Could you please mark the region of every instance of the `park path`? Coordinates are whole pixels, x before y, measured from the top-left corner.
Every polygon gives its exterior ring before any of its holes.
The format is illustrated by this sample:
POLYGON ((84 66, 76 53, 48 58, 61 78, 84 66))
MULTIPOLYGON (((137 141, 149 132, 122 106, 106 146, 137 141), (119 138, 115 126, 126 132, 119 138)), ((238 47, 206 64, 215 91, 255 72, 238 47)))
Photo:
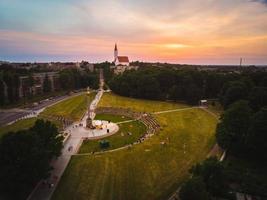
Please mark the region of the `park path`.
POLYGON ((85 136, 85 134, 78 131, 75 131, 75 129, 81 121, 83 123, 85 123, 86 119, 87 119, 88 115, 93 117, 95 116, 95 112, 94 112, 103 94, 103 92, 102 88, 104 84, 103 76, 102 78, 100 74, 100 88, 94 99, 91 103, 89 107, 90 108, 83 117, 80 122, 77 123, 77 122, 74 123, 64 129, 64 133, 65 132, 71 133, 70 134, 69 138, 65 141, 64 146, 62 150, 62 154, 56 159, 52 161, 51 165, 52 165, 53 169, 51 172, 51 176, 47 179, 45 184, 43 180, 42 180, 38 183, 32 192, 27 199, 28 200, 48 200, 51 198, 54 191, 59 182, 59 181, 71 158, 71 156, 77 153, 82 143, 83 139, 85 136))
POLYGON ((161 114, 173 112, 181 111, 193 109, 198 108, 200 107, 185 107, 187 108, 183 108, 168 110, 155 112, 152 114, 157 114, 155 115, 160 114, 161 114))

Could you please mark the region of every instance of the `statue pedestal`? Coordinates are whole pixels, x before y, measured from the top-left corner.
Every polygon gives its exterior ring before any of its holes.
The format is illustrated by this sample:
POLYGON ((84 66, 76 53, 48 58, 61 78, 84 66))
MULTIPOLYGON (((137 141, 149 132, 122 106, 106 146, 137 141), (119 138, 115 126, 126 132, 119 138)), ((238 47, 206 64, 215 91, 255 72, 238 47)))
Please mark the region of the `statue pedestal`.
POLYGON ((86 128, 93 129, 95 128, 92 123, 92 120, 89 116, 86 121, 86 128))

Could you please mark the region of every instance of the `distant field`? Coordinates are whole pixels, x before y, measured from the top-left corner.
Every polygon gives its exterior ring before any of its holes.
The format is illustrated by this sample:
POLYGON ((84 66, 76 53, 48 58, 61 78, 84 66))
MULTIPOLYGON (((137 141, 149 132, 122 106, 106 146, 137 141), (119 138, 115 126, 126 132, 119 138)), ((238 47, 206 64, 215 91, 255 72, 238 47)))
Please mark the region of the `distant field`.
MULTIPOLYGON (((188 171, 193 164, 206 158, 207 155, 215 141, 214 134, 217 122, 216 118, 207 112, 197 108, 193 109, 155 115, 161 126, 162 130, 157 134, 143 143, 134 146, 130 149, 126 149, 110 153, 106 153, 99 155, 73 156, 52 198, 53 200, 74 199, 85 200, 89 199, 108 200, 114 199, 119 200, 145 200, 166 199, 174 191, 188 175, 188 171)), ((100 103, 101 106, 127 107, 140 111, 160 111, 185 107, 185 105, 163 102, 137 100, 118 96, 106 93, 100 103)))
MULTIPOLYGON (((85 112, 87 108, 87 96, 84 94, 83 94, 68 99, 45 109, 45 111, 41 113, 41 117, 52 116, 60 116, 64 117, 68 119, 75 120, 79 120, 85 112)), ((89 103, 92 101, 95 96, 95 93, 91 93, 88 97, 89 99, 89 103)))
POLYGON ((34 124, 37 118, 31 118, 27 119, 24 119, 16 122, 10 125, 4 126, 5 127, 0 127, 0 138, 5 134, 11 131, 16 131, 29 128, 34 124))
MULTIPOLYGON (((130 144, 136 141, 145 133, 146 129, 145 125, 142 123, 138 121, 135 121, 126 123, 122 124, 119 124, 119 131, 115 134, 104 139, 109 141, 110 145, 110 147, 104 150, 109 150, 119 148, 126 145, 130 144), (131 135, 127 134, 131 132, 131 135)), ((83 142, 83 143, 80 149, 79 153, 89 153, 94 151, 95 152, 101 151, 101 149, 99 143, 102 139, 98 140, 90 140, 83 142)), ((113 122, 117 122, 122 121, 129 120, 129 118, 125 118, 121 116, 102 114, 96 116, 96 119, 109 120, 113 122)))
POLYGON ((102 98, 100 102, 99 107, 104 107, 109 106, 125 108, 130 108, 133 110, 143 112, 154 112, 168 110, 182 108, 189 107, 185 104, 182 104, 171 102, 156 101, 148 100, 136 99, 125 97, 119 96, 112 93, 105 93, 102 98))

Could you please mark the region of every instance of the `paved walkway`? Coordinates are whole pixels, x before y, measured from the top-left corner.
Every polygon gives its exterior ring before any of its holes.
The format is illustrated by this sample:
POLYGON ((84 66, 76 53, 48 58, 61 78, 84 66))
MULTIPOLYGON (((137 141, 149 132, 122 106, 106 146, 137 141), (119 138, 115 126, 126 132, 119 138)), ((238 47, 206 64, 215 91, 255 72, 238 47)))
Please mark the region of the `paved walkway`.
POLYGON ((176 109, 161 111, 155 112, 152 114, 161 114, 173 112, 181 111, 193 109, 198 108, 200 107, 187 107, 185 108, 176 109))
MULTIPOLYGON (((54 169, 52 170, 50 178, 48 180, 48 184, 43 184, 43 181, 40 182, 32 192, 28 198, 28 200, 49 200, 51 197, 64 171, 67 165, 70 160, 71 156, 77 153, 82 143, 83 138, 90 137, 92 138, 101 136, 102 135, 107 134, 106 129, 102 130, 95 130, 85 129, 86 119, 88 115, 88 111, 84 116, 80 122, 76 122, 65 128, 64 132, 70 133, 70 137, 66 140, 62 152, 61 156, 56 159, 57 160, 52 161, 52 165, 54 169), (49 187, 50 184, 53 184, 53 187, 49 187), (84 126, 80 126, 81 123, 84 126)), ((104 91, 100 90, 97 94, 95 98, 92 102, 90 106, 90 115, 94 111, 104 91)), ((115 133, 119 127, 116 124, 112 123, 109 124, 103 124, 107 126, 106 128, 111 128, 111 133, 115 133)), ((104 122, 107 123, 109 122, 104 122)))

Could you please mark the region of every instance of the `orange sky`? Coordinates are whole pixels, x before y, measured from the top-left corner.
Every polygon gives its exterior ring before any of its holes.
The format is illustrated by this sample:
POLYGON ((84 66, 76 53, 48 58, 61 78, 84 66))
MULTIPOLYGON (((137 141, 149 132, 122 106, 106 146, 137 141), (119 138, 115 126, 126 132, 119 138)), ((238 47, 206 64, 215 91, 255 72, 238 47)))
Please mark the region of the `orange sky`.
POLYGON ((113 0, 109 1, 95 0, 86 1, 82 0, 73 1, 69 0, 42 1, 38 0, 21 1, 17 0, 0 0, 0 60, 23 61, 74 61, 87 60, 93 62, 98 61, 113 60, 114 42, 118 42, 119 54, 128 55, 131 60, 202 64, 238 64, 241 56, 246 64, 267 64, 267 5, 264 1, 246 0, 225 1, 213 0, 189 0, 185 1, 171 0, 162 1, 156 0, 133 1, 129 0, 113 0))

